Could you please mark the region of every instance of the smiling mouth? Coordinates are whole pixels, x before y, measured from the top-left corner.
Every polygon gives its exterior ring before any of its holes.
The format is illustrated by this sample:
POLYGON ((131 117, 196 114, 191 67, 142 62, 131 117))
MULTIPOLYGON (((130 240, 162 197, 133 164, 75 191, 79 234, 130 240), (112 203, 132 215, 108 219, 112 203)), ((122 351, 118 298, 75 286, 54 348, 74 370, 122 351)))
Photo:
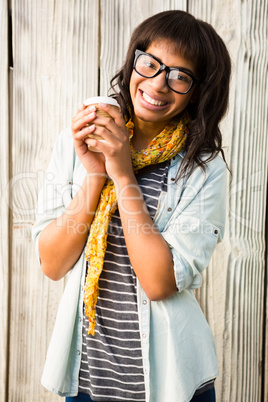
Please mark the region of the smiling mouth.
POLYGON ((153 99, 147 94, 144 92, 142 92, 142 96, 145 100, 147 102, 152 105, 157 106, 163 106, 167 105, 168 102, 165 102, 153 99))

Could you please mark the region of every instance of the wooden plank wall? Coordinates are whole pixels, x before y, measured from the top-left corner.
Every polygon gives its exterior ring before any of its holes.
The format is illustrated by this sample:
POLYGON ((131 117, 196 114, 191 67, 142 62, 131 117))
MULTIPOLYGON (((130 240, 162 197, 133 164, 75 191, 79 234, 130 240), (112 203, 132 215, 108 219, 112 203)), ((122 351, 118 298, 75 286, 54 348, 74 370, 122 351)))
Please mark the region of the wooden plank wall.
POLYGON ((215 332, 220 369, 222 377, 217 383, 217 395, 220 401, 267 401, 267 390, 264 398, 262 386, 265 379, 263 372, 264 364, 262 360, 264 323, 265 295, 265 239, 265 221, 267 205, 267 158, 268 152, 267 129, 267 108, 268 104, 267 91, 268 64, 267 43, 267 1, 261 2, 231 0, 222 2, 189 2, 189 12, 213 24, 224 39, 230 51, 233 64, 233 73, 229 113, 223 125, 226 154, 232 173, 229 184, 227 231, 224 243, 219 247, 205 276, 206 286, 200 291, 200 301, 215 332))
POLYGON ((9 222, 9 195, 6 191, 9 178, 9 137, 8 124, 9 126, 8 111, 9 98, 8 89, 8 7, 6 2, 0 2, 0 78, 0 135, 1 139, 0 154, 0 220, 1 224, 0 237, 0 323, 0 401, 6 401, 6 392, 8 361, 7 357, 8 343, 8 328, 9 306, 8 292, 9 286, 9 222))
POLYGON ((12 268, 10 294, 11 306, 8 397, 9 401, 32 402, 60 400, 41 388, 40 381, 45 353, 50 338, 57 307, 63 288, 64 282, 53 283, 43 276, 37 266, 37 261, 31 239, 31 232, 38 189, 48 162, 56 135, 64 128, 70 125, 71 118, 78 105, 88 96, 96 94, 98 86, 99 12, 99 2, 95 0, 78 2, 74 0, 38 2, 14 0, 12 4, 14 68, 13 74, 12 157, 12 176, 13 180, 12 197, 12 268))
POLYGON ((265 222, 267 190, 267 113, 268 109, 267 0, 258 3, 253 0, 111 0, 49 0, 45 1, 13 0, 9 6, 12 18, 14 70, 8 75, 8 1, 2 0, 0 7, 0 73, 1 181, 1 202, 0 217, 1 221, 0 314, 0 402, 15 402, 58 401, 63 400, 41 388, 40 379, 44 360, 64 282, 53 283, 44 277, 38 268, 31 237, 36 199, 56 135, 64 128, 70 125, 71 117, 84 99, 89 96, 107 93, 110 79, 122 63, 133 28, 146 17, 166 9, 183 9, 213 24, 228 46, 233 62, 233 76, 229 111, 222 125, 227 158, 233 173, 229 186, 226 238, 218 248, 204 277, 204 287, 196 293, 215 335, 221 375, 217 381, 217 397, 219 402, 263 402, 268 400, 267 377, 264 373, 263 344, 265 296, 265 222))

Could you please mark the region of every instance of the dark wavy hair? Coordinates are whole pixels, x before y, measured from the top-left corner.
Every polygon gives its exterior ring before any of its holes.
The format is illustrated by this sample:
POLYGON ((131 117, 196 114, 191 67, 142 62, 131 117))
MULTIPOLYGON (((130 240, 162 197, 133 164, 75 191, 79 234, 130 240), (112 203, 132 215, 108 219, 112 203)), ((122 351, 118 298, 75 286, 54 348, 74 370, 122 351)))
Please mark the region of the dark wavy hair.
POLYGON ((111 81, 112 96, 117 99, 127 120, 133 108, 129 88, 130 79, 133 71, 134 54, 136 49, 146 51, 153 42, 169 41, 175 51, 195 64, 198 81, 195 88, 194 100, 189 103, 187 107, 192 120, 186 144, 186 154, 180 170, 180 175, 190 174, 196 166, 200 166, 204 169, 207 162, 213 159, 220 151, 225 161, 222 146, 222 136, 218 125, 226 112, 228 106, 230 77, 231 73, 231 60, 227 49, 223 41, 210 24, 198 19, 186 12, 179 10, 171 10, 156 14, 142 22, 134 31, 132 35, 124 64, 111 81))

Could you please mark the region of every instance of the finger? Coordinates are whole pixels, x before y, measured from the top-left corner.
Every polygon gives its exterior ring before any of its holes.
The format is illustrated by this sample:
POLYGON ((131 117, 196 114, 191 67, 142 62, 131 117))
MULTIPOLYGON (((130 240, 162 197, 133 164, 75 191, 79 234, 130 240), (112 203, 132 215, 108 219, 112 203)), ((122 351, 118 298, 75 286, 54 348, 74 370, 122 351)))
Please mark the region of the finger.
POLYGON ((87 107, 83 104, 84 105, 81 105, 77 112, 73 115, 72 120, 74 122, 84 117, 92 112, 96 111, 96 107, 95 105, 91 105, 87 107))
POLYGON ((93 124, 89 126, 87 126, 78 131, 73 135, 75 140, 78 140, 85 141, 86 138, 96 130, 96 126, 93 124))
POLYGON ((72 120, 72 129, 73 133, 75 133, 83 129, 83 127, 84 127, 91 123, 96 117, 96 112, 94 111, 88 110, 86 109, 74 116, 74 117, 72 120))
POLYGON ((82 104, 78 109, 74 115, 72 117, 72 121, 74 121, 78 119, 81 114, 82 111, 86 109, 84 108, 86 108, 84 104, 82 104))
POLYGON ((103 103, 100 103, 99 108, 109 114, 119 127, 123 128, 124 126, 125 128, 125 121, 122 114, 120 109, 111 105, 103 103))
POLYGON ((87 138, 85 141, 85 142, 89 147, 89 151, 90 149, 90 148, 94 148, 104 155, 106 153, 110 150, 110 147, 107 141, 99 140, 94 138, 88 137, 87 138))
POLYGON ((96 109, 96 105, 92 105, 86 106, 83 104, 78 108, 78 110, 75 115, 86 110, 87 111, 95 111, 96 109))
POLYGON ((83 104, 79 107, 78 111, 81 111, 85 109, 87 107, 83 104))
POLYGON ((99 151, 107 155, 123 152, 123 150, 127 150, 129 146, 129 141, 128 136, 125 136, 123 132, 113 121, 113 123, 116 128, 113 132, 109 130, 105 127, 97 125, 95 127, 94 134, 93 136, 98 145, 92 144, 92 146, 96 147, 99 151))
POLYGON ((87 137, 85 140, 85 142, 89 147, 89 151, 90 149, 90 147, 98 149, 98 141, 95 139, 87 137))
POLYGON ((94 124, 96 125, 96 129, 98 130, 97 134, 102 136, 102 132, 103 132, 105 137, 111 135, 111 134, 116 137, 119 138, 123 136, 128 138, 128 132, 126 128, 124 120, 122 119, 116 121, 112 116, 108 115, 108 117, 101 115, 96 115, 96 117, 94 120, 94 124))

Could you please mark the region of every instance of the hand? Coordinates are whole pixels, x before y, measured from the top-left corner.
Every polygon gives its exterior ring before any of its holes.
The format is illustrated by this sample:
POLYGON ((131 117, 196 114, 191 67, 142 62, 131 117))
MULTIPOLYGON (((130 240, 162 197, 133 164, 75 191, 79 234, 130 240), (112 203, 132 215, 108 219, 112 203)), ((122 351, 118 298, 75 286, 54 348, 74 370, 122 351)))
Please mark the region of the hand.
POLYGON ((73 117, 71 127, 74 140, 74 144, 76 153, 88 173, 97 173, 106 175, 106 171, 104 161, 104 155, 100 153, 91 152, 88 148, 88 135, 94 132, 96 126, 88 124, 92 123, 96 116, 96 106, 94 105, 87 107, 87 109, 85 105, 82 105, 77 112, 73 117))
POLYGON ((93 134, 103 138, 104 142, 91 138, 87 140, 88 144, 98 149, 105 157, 105 165, 108 176, 112 178, 113 181, 119 180, 123 177, 128 177, 133 174, 129 140, 129 135, 122 113, 112 106, 104 104, 100 104, 100 109, 108 113, 110 117, 102 116, 97 115, 94 120, 94 125, 91 129, 93 134))

